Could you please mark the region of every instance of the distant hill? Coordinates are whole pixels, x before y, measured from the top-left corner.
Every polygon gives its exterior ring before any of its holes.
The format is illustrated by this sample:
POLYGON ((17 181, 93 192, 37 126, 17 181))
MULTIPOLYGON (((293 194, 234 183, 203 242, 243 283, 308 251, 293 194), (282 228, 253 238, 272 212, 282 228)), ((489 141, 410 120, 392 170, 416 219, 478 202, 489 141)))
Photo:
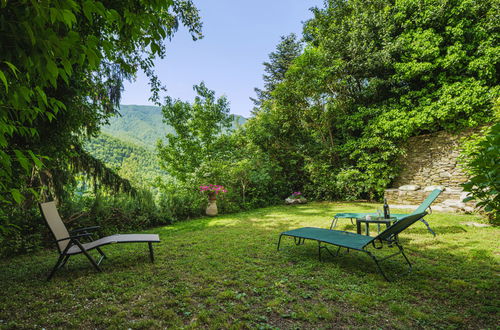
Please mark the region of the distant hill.
MULTIPOLYGON (((120 110, 121 116, 111 117, 109 125, 102 127, 102 133, 97 137, 86 143, 85 148, 91 155, 104 162, 108 167, 118 170, 120 174, 140 184, 151 184, 155 178, 165 176, 166 172, 160 168, 156 152, 157 140, 164 139, 167 133, 174 133, 173 128, 163 123, 161 108, 153 106, 121 105, 120 110)), ((241 116, 235 116, 234 127, 244 124, 246 119, 241 116)))
POLYGON ((166 175, 166 172, 160 168, 158 159, 155 153, 143 147, 113 137, 105 133, 101 133, 98 137, 93 139, 85 144, 85 149, 92 155, 103 162, 109 167, 116 170, 123 169, 127 167, 132 171, 139 170, 144 179, 151 182, 157 177, 166 175))
MULTIPOLYGON (((102 127, 102 132, 114 137, 143 147, 152 150, 156 148, 157 139, 164 139, 166 134, 175 132, 171 127, 163 123, 163 118, 161 108, 154 106, 132 105, 120 105, 120 112, 121 116, 117 116, 110 119, 110 124, 102 127)), ((241 125, 246 122, 245 118, 235 114, 235 120, 234 127, 241 125)))

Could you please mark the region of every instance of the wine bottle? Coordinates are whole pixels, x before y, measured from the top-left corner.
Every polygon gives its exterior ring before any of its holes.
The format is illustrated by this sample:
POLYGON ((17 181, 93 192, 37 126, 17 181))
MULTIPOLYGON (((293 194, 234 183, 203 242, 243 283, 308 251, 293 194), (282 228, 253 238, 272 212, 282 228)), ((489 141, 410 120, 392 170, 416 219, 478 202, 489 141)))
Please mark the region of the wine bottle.
POLYGON ((384 219, 388 219, 390 218, 390 214, 389 205, 387 204, 387 200, 385 197, 384 200, 383 210, 384 214, 384 219))

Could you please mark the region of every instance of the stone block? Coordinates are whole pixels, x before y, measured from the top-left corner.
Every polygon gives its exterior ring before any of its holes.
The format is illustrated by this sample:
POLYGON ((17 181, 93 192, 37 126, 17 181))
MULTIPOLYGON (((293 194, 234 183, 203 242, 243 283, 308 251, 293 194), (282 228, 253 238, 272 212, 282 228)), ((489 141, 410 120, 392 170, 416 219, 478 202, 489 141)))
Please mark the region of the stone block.
POLYGON ((415 191, 420 189, 420 186, 413 184, 411 185, 404 185, 399 187, 400 192, 401 191, 406 191, 404 192, 411 191, 415 191))
POLYGON ((449 172, 445 171, 442 172, 438 175, 442 178, 451 178, 452 176, 449 172))
POLYGON ((436 189, 441 189, 439 190, 445 191, 445 186, 439 185, 432 185, 430 186, 426 186, 423 190, 426 192, 430 192, 436 189))

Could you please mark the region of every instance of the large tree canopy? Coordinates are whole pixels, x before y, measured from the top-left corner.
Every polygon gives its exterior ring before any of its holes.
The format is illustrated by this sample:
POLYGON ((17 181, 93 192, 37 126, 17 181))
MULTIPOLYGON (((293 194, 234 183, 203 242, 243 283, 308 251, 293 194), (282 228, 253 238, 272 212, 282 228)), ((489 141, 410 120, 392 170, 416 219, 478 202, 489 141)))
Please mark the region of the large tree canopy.
POLYGON ((287 71, 294 59, 300 55, 302 50, 302 46, 296 35, 293 33, 287 36, 282 36, 280 42, 277 46, 275 51, 269 54, 269 62, 263 62, 265 74, 263 75, 264 85, 264 89, 254 88, 258 98, 250 98, 257 107, 262 105, 262 102, 271 98, 271 92, 275 89, 278 84, 284 80, 287 71))
POLYGON ((285 79, 275 87, 269 100, 261 106, 268 109, 267 113, 258 115, 251 123, 253 141, 280 162, 281 166, 288 171, 286 177, 297 178, 309 193, 321 198, 374 197, 381 194, 398 172, 397 157, 402 151, 401 146, 408 137, 444 129, 452 131, 475 126, 492 120, 492 102, 499 93, 498 80, 498 67, 500 58, 498 17, 499 1, 445 0, 441 1, 387 0, 331 0, 326 2, 326 7, 313 9, 314 18, 307 22, 304 29, 306 42, 305 51, 294 61, 285 74, 285 79))
MULTIPOLYGON (((171 37, 180 24, 184 24, 195 39, 201 37, 201 24, 197 10, 190 0, 102 1, 90 0, 29 1, 25 0, 0 0, 0 211, 0 220, 6 221, 5 212, 7 206, 15 201, 20 202, 26 192, 39 193, 40 180, 44 187, 51 181, 58 181, 60 187, 69 177, 66 173, 71 163, 76 171, 91 165, 99 166, 99 162, 81 161, 81 157, 87 157, 80 147, 83 138, 96 133, 99 127, 109 116, 114 115, 119 101, 123 79, 133 78, 138 70, 144 71, 150 78, 152 94, 152 99, 157 101, 161 85, 154 73, 153 58, 166 56, 165 39, 171 37)), ((91 172, 97 178, 118 182, 120 178, 100 170, 91 172)), ((125 182, 117 186, 128 188, 125 182)))

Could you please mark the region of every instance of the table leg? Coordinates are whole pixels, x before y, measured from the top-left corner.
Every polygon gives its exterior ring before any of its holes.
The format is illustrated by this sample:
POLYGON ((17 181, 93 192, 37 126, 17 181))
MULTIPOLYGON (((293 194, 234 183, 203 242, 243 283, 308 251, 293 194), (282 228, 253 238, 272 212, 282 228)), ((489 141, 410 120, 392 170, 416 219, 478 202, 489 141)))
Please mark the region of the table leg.
POLYGON ((356 226, 357 234, 361 234, 361 222, 358 220, 356 220, 356 226))
POLYGON ((366 229, 365 227, 366 235, 369 236, 369 224, 367 221, 365 224, 366 229))

